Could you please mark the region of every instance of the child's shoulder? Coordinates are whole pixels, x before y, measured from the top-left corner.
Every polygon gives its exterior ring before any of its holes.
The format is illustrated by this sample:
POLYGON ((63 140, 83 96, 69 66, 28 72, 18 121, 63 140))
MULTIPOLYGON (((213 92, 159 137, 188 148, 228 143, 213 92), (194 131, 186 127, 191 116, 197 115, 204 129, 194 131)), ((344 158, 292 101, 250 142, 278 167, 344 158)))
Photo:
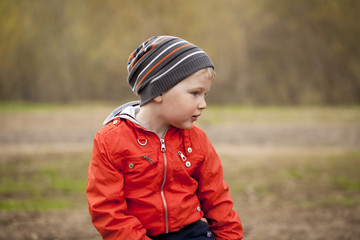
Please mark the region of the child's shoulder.
POLYGON ((197 126, 193 125, 188 131, 191 139, 193 141, 203 142, 208 139, 207 135, 204 130, 197 126))
POLYGON ((121 117, 116 117, 101 128, 98 132, 98 134, 106 137, 110 137, 114 135, 120 136, 121 137, 126 132, 129 127, 126 125, 126 121, 120 118, 121 117))
POLYGON ((199 127, 195 125, 191 125, 193 126, 188 130, 191 134, 206 134, 204 130, 203 130, 199 127))
POLYGON ((195 125, 193 125, 189 130, 190 133, 195 134, 206 135, 205 131, 199 127, 195 125))

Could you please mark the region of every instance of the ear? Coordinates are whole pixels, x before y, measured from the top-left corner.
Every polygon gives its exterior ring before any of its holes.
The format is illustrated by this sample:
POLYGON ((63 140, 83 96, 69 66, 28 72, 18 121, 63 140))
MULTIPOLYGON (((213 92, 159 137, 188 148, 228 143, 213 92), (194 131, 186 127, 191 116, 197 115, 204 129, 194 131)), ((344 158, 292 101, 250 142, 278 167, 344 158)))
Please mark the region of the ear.
POLYGON ((160 103, 161 103, 163 99, 162 94, 158 96, 153 99, 155 101, 153 102, 160 103))

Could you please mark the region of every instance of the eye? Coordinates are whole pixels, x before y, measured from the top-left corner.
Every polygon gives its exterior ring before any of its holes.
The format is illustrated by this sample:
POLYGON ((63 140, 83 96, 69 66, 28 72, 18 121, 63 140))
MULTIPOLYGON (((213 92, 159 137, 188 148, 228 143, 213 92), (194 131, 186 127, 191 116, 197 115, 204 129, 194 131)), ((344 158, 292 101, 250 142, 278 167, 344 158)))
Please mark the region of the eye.
POLYGON ((194 96, 198 96, 199 95, 199 91, 194 91, 190 93, 194 96))

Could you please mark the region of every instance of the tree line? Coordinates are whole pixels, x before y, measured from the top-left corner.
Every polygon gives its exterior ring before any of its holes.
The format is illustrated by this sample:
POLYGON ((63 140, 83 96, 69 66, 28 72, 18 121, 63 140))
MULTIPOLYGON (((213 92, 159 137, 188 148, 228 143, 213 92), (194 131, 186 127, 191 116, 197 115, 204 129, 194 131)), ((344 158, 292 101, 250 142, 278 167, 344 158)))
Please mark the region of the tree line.
POLYGON ((223 1, 209 0, 157 0, 153 1, 137 0, 116 1, 80 0, 76 1, 66 0, 0 0, 0 100, 13 100, 51 102, 60 102, 109 100, 124 101, 135 98, 128 85, 126 67, 128 55, 142 42, 153 35, 176 35, 189 41, 204 49, 215 63, 217 78, 209 96, 209 101, 219 103, 246 104, 270 104, 291 105, 310 104, 327 105, 360 104, 360 26, 357 15, 360 8, 360 1, 354 0, 239 0, 227 0, 223 1))

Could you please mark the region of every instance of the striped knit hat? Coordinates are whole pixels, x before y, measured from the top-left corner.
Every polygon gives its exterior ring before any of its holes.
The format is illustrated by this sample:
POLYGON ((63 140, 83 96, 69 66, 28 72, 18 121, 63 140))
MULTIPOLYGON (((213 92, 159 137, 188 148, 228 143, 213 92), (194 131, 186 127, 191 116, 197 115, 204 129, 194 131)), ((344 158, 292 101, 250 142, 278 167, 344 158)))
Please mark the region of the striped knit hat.
POLYGON ((180 38, 171 36, 156 36, 150 38, 139 46, 129 57, 127 69, 129 73, 128 77, 128 81, 134 93, 141 97, 141 105, 145 104, 154 98, 167 91, 184 79, 194 73, 204 68, 210 67, 214 68, 214 66, 210 59, 205 52, 196 46, 180 38))

